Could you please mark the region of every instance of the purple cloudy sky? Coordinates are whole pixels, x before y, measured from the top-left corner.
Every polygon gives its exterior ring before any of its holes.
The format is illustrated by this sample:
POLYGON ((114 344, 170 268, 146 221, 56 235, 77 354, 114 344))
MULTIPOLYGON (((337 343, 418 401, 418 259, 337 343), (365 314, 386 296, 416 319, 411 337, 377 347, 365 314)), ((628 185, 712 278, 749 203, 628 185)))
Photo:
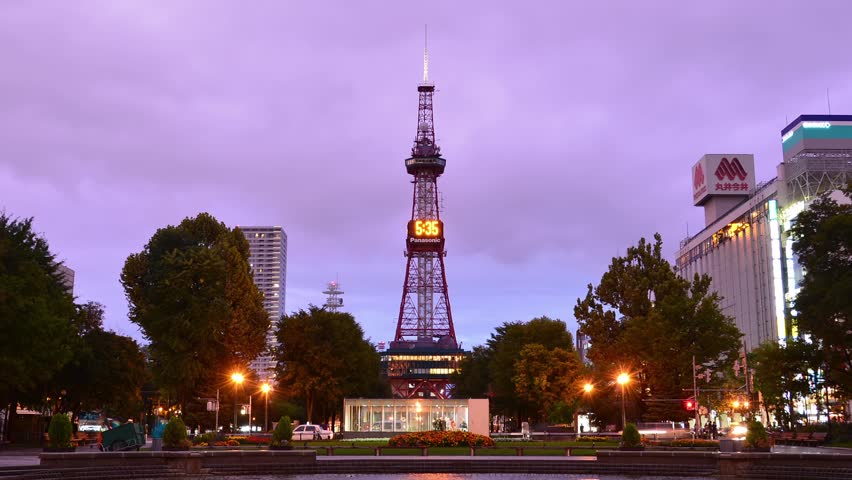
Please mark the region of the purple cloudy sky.
POLYGON ((416 85, 422 74, 423 23, 429 23, 431 78, 437 83, 435 128, 449 167, 439 183, 445 199, 448 273, 457 334, 466 347, 482 342, 499 323, 547 315, 568 320, 573 329, 573 306, 588 282, 597 282, 612 257, 642 237, 661 231, 671 259, 688 226, 693 233, 703 227, 703 213, 691 204, 690 166, 704 153, 755 153, 758 179, 772 178, 781 156, 780 131, 788 117, 826 111, 826 88, 830 88, 833 113, 852 113, 852 74, 848 28, 852 1, 577 2, 419 2, 429 10, 417 11, 412 2, 157 1, 7 0, 0 5, 0 208, 15 216, 32 216, 58 256, 76 271, 76 296, 106 304, 109 328, 142 338, 126 317, 127 305, 117 277, 128 254, 140 250, 157 228, 206 210, 229 225, 282 224, 289 236, 287 311, 322 303, 324 283, 339 274, 348 307, 375 342, 393 337, 403 277, 404 228, 410 211, 411 185, 403 165, 416 129, 416 85))

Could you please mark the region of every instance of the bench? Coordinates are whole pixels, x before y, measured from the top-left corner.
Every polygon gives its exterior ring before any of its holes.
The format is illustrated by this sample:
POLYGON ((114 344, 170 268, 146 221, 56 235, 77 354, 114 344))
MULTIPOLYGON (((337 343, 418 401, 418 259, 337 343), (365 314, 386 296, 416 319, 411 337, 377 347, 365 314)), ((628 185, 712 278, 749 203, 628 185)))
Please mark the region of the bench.
POLYGON ((770 437, 774 442, 775 444, 784 445, 792 445, 797 439, 796 432, 783 432, 779 434, 774 434, 770 437))
MULTIPOLYGON (((88 444, 93 441, 91 438, 84 434, 79 433, 72 436, 69 440, 72 446, 76 447, 80 446, 84 446, 88 444)), ((46 444, 50 441, 48 432, 43 434, 43 439, 46 444)))
POLYGON ((825 432, 813 432, 806 438, 801 439, 803 445, 810 446, 816 446, 825 443, 828 434, 825 432))

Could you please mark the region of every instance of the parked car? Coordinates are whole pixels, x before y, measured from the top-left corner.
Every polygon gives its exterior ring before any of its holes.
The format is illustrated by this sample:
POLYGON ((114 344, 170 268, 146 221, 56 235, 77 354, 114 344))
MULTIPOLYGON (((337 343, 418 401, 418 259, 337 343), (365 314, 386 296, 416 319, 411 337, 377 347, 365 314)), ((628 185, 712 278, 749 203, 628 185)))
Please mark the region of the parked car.
POLYGON ((292 440, 296 441, 301 440, 329 440, 333 439, 333 432, 329 430, 325 430, 319 425, 306 424, 297 426, 293 431, 292 440))

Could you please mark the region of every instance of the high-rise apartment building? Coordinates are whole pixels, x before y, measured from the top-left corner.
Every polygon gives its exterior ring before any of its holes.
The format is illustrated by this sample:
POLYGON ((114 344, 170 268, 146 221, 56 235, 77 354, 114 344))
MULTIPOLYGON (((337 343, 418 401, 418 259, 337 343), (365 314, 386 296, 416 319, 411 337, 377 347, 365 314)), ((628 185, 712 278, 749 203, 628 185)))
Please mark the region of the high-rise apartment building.
POLYGON ((74 284, 75 278, 75 274, 74 270, 70 268, 63 264, 58 265, 58 272, 60 275, 63 284, 66 288, 68 294, 73 296, 74 284))
POLYGON ((255 371, 261 381, 274 381, 275 358, 270 352, 278 346, 276 337, 277 323, 285 312, 286 271, 287 255, 287 236, 282 227, 278 226, 240 226, 249 244, 250 250, 249 261, 255 284, 264 296, 264 307, 269 314, 271 325, 267 335, 267 343, 271 351, 261 355, 251 364, 251 368, 255 371))

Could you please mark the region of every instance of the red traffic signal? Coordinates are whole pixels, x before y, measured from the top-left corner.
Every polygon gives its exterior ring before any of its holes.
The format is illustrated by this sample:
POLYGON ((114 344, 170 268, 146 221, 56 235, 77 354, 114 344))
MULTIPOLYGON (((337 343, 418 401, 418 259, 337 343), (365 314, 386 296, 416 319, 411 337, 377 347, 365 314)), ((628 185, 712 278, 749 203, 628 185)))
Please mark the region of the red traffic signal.
POLYGON ((683 404, 685 409, 690 411, 695 410, 695 402, 692 400, 685 400, 683 404))

